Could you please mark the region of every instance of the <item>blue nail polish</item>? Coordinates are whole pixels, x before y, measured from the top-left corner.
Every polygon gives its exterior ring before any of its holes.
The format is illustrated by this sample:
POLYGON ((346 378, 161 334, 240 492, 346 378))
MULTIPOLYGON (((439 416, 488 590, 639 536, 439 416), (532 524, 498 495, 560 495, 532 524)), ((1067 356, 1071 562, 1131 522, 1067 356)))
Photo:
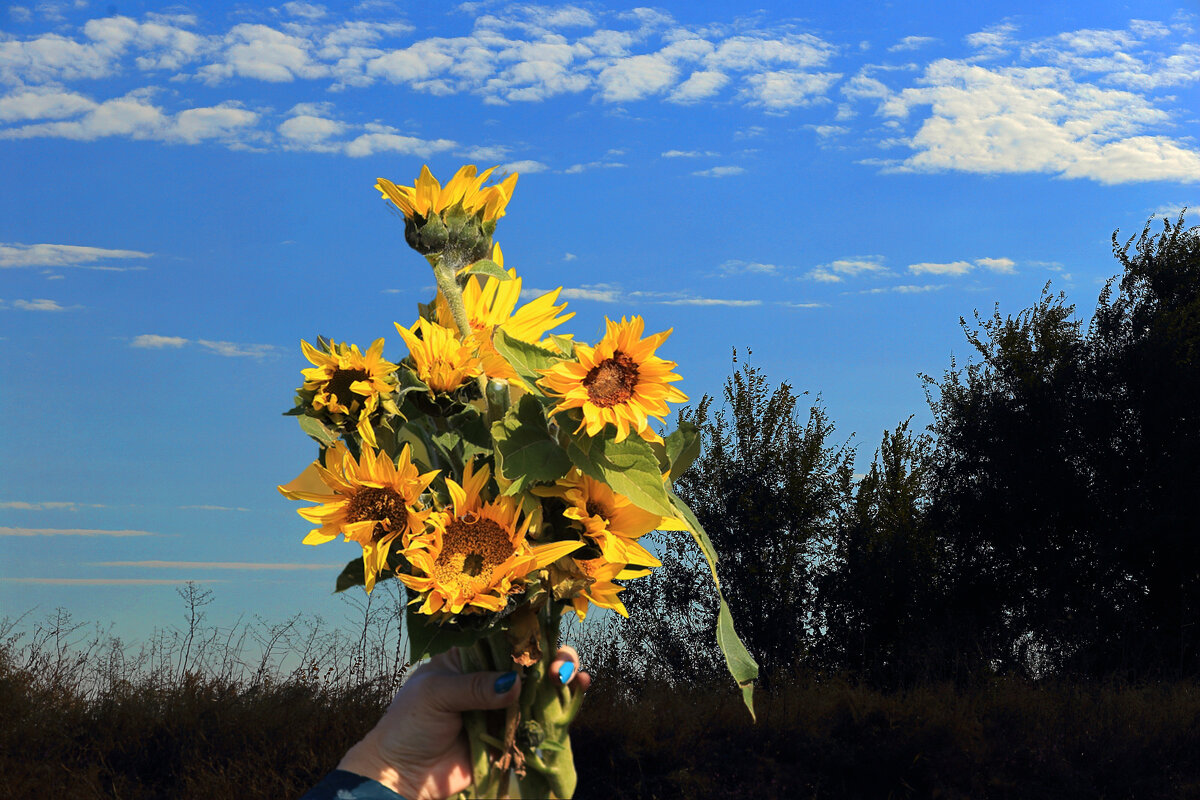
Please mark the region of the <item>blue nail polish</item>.
POLYGON ((509 671, 500 676, 495 682, 494 687, 494 691, 498 694, 503 694, 510 690, 516 682, 516 671, 509 671))
POLYGON ((558 668, 558 673, 561 683, 565 685, 569 682, 575 671, 575 664, 570 661, 566 661, 558 668))

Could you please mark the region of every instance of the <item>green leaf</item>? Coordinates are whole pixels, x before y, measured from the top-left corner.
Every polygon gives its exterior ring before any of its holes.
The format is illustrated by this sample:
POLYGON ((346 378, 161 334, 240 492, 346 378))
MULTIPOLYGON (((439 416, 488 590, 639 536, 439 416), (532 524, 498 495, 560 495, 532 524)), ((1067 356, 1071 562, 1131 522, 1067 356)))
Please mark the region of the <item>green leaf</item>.
MULTIPOLYGON (((365 586, 365 569, 363 559, 359 557, 349 562, 339 575, 335 585, 335 593, 340 593, 357 586, 365 586)), ((395 577, 394 572, 385 569, 379 573, 375 583, 395 577)))
POLYGON ((570 359, 574 358, 575 341, 571 337, 558 334, 551 334, 549 338, 552 342, 562 353, 566 358, 570 359))
POLYGON ((491 431, 495 446, 497 469, 503 477, 513 482, 505 494, 514 495, 525 490, 532 481, 552 482, 566 475, 572 462, 549 431, 541 405, 533 396, 526 394, 502 419, 492 424, 491 431))
POLYGON ((736 632, 730 610, 721 590, 716 568, 717 554, 708 535, 686 503, 673 493, 669 492, 672 503, 688 525, 709 566, 718 594, 720 606, 716 631, 717 642, 725 657, 728 669, 741 689, 744 702, 752 718, 756 720, 753 704, 753 682, 758 676, 758 666, 736 632))
POLYGON ((460 273, 463 275, 476 274, 494 278, 501 281, 507 281, 512 279, 508 272, 493 261, 489 259, 482 259, 472 264, 460 273))
POLYGON ((725 657, 728 669, 742 691, 743 700, 753 720, 757 721, 753 703, 753 684, 758 675, 758 666, 737 634, 728 605, 723 596, 720 596, 720 608, 716 633, 718 644, 725 657))
POLYGON ((426 614, 421 614, 416 610, 419 604, 413 604, 406 607, 405 616, 410 652, 410 660, 414 663, 427 656, 433 656, 457 646, 469 646, 485 635, 486 631, 469 630, 447 621, 436 621, 426 614))
POLYGON ((417 391, 423 392, 428 394, 432 393, 430 387, 420 380, 415 371, 402 364, 397 371, 399 379, 399 385, 397 389, 397 397, 401 398, 410 392, 417 391))
POLYGON ((299 425, 303 431, 323 446, 327 447, 333 445, 338 439, 337 435, 331 431, 318 419, 308 416, 299 416, 299 425))
POLYGON ((669 478, 672 482, 678 479, 691 465, 699 455, 701 450, 701 439, 700 432, 696 425, 685 420, 681 421, 678 429, 665 438, 666 453, 670 468, 669 478))
POLYGON ((432 435, 433 442, 455 460, 459 471, 478 454, 490 455, 492 451, 492 442, 491 435, 483 415, 475 407, 468 407, 464 410, 446 419, 450 430, 432 435))
POLYGON ((530 386, 535 386, 542 376, 537 370, 550 368, 563 359, 557 353, 507 335, 501 327, 494 330, 493 343, 499 353, 530 386))
POLYGON ((614 427, 608 426, 598 437, 588 437, 584 431, 572 436, 567 452, 572 463, 590 477, 603 482, 645 511, 669 517, 675 516, 675 512, 667 495, 658 461, 650 444, 635 434, 618 443, 614 439, 616 432, 614 427))

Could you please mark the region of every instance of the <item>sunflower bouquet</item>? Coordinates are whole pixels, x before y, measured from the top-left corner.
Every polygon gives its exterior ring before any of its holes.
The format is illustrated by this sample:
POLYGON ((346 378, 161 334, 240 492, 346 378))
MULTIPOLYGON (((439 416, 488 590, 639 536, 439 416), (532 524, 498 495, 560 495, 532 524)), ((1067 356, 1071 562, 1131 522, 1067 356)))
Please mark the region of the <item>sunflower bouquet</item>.
MULTIPOLYGON (((517 175, 487 186, 490 174, 466 165, 443 187, 425 167, 411 187, 380 178, 375 187, 404 220, 405 239, 433 268, 438 291, 410 326, 395 324, 408 353, 396 363, 385 359, 383 337, 365 349, 317 336, 315 344, 300 342, 309 366, 290 413, 319 445, 319 457, 280 492, 292 499, 314 503, 298 512, 315 526, 303 541, 314 546, 341 538, 362 548, 336 579, 336 591, 397 578, 408 595, 405 623, 413 661, 456 647, 464 670, 524 670, 523 690, 517 704, 503 712, 469 712, 464 721, 471 746, 475 797, 571 797, 576 783, 568 729, 581 704, 579 691, 542 680, 556 651, 561 615, 573 612, 582 620, 593 606, 629 616, 619 597, 623 582, 641 577, 662 564, 638 539, 653 530, 690 531, 717 581, 716 555, 701 525, 670 487, 700 452, 699 431, 687 422, 663 438, 648 420, 665 421, 669 404, 688 400, 676 386, 675 363, 655 355, 671 331, 645 335, 642 317, 609 320, 602 340, 591 346, 557 330, 572 317, 554 290, 520 306, 522 282, 492 237, 516 186, 517 175)), ((721 598, 716 637, 752 715, 752 684, 758 668, 738 638, 726 602, 721 598)))

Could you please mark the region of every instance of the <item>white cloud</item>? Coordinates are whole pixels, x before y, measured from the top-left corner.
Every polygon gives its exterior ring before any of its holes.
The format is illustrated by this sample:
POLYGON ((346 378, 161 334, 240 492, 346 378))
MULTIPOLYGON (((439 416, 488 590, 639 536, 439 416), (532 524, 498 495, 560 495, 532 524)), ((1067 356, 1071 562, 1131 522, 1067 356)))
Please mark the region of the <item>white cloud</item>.
POLYGON ((0 536, 32 537, 37 536, 77 536, 92 537, 107 536, 114 537, 153 536, 158 534, 146 531, 136 530, 108 530, 86 529, 43 529, 8 527, 0 527, 0 536))
POLYGON ((189 505, 178 506, 182 510, 200 510, 230 512, 228 511, 247 512, 252 509, 240 507, 230 507, 207 504, 189 505))
POLYGON ((782 301, 775 304, 781 306, 788 308, 806 309, 811 308, 819 308, 828 307, 828 303, 814 302, 794 302, 782 301))
POLYGON ((164 336, 152 334, 143 334, 134 338, 131 343, 131 347, 150 349, 179 348, 188 343, 188 339, 181 337, 164 336))
POLYGON ((759 71, 779 65, 801 68, 821 66, 827 63, 836 51, 834 46, 814 36, 807 34, 789 34, 778 38, 755 37, 749 36, 733 36, 723 41, 705 61, 710 68, 743 71, 759 71))
POLYGON ((762 300, 745 300, 714 298, 695 297, 684 297, 675 299, 659 301, 663 305, 713 306, 744 307, 749 307, 761 305, 762 300))
POLYGON ((29 267, 54 267, 83 266, 114 259, 142 259, 150 257, 154 254, 138 251, 110 249, 73 245, 0 243, 0 268, 29 267))
POLYGON ((917 263, 908 265, 908 271, 914 274, 928 274, 958 276, 964 275, 972 270, 972 263, 964 261, 945 262, 947 263, 925 262, 917 263))
POLYGON ((727 85, 729 81, 728 76, 721 72, 713 70, 699 70, 694 72, 671 92, 668 99, 677 103, 692 103, 712 97, 727 85))
POLYGON ((573 253, 565 252, 563 258, 564 261, 567 262, 573 261, 577 259, 577 255, 573 253))
MULTIPOLYGON (((620 287, 610 284, 592 284, 579 287, 566 287, 561 289, 559 296, 560 300, 589 301, 612 303, 619 302, 622 296, 620 287)), ((537 289, 527 289, 522 291, 522 297, 536 298, 546 294, 549 290, 537 289)))
POLYGON ((329 66, 314 61, 311 53, 312 43, 307 39, 282 32, 265 25, 245 23, 234 26, 224 37, 220 60, 202 67, 197 73, 212 84, 235 76, 271 82, 289 82, 298 78, 309 79, 324 77, 330 74, 329 66))
POLYGON ((26 23, 31 21, 33 17, 31 10, 28 7, 14 5, 9 8, 10 16, 17 22, 22 23, 26 23))
POLYGON ((921 81, 926 86, 902 90, 883 103, 882 113, 896 119, 906 119, 915 107, 928 105, 932 111, 909 141, 916 152, 893 170, 932 172, 946 170, 986 173, 1041 172, 1091 179, 1108 184, 1154 180, 1200 181, 1200 152, 1164 136, 1141 134, 1150 125, 1167 123, 1169 115, 1138 94, 1076 83, 1064 69, 1053 67, 1016 67, 989 69, 959 61, 939 60, 928 66, 921 81))
POLYGON ((719 153, 712 151, 682 151, 673 149, 661 153, 661 157, 666 158, 686 158, 709 157, 719 156, 719 153))
POLYGON ((805 277, 819 282, 832 283, 842 282, 848 277, 855 277, 866 274, 880 276, 891 275, 890 271, 884 266, 882 256, 860 256, 835 260, 827 264, 819 265, 808 272, 805 277))
POLYGON ((207 583, 226 582, 218 580, 186 578, 176 579, 115 579, 93 578, 46 578, 24 577, 3 577, 0 581, 15 583, 54 585, 80 585, 95 586, 108 585, 117 586, 174 585, 186 583, 207 583))
POLYGON ((1015 262, 1011 259, 1002 257, 996 258, 985 257, 975 259, 974 263, 977 265, 998 273, 1005 274, 1015 274, 1015 262))
POLYGON ((1016 42, 1012 35, 1017 29, 1015 25, 1008 23, 1001 23, 987 28, 982 31, 971 34, 965 37, 965 41, 968 46, 979 51, 976 58, 990 58, 1005 55, 1015 46, 1016 42))
POLYGON ((659 54, 638 55, 620 59, 601 71, 597 77, 603 99, 609 102, 620 102, 643 99, 651 95, 661 93, 674 83, 679 71, 675 65, 659 54))
POLYGON ((627 166, 623 163, 617 162, 595 161, 591 162, 574 164, 561 171, 565 174, 578 174, 588 170, 600 168, 623 168, 627 166))
POLYGON ((903 38, 893 45, 887 48, 887 52, 900 52, 917 50, 928 44, 938 41, 936 37, 910 35, 903 38))
POLYGON ((930 285, 913 285, 897 285, 885 287, 878 287, 858 292, 858 294, 873 294, 896 293, 906 294, 921 293, 941 290, 946 288, 947 284, 930 285))
POLYGON ((364 157, 387 152, 395 152, 427 158, 435 153, 458 148, 458 143, 446 139, 428 140, 387 132, 374 132, 360 135, 344 145, 344 151, 346 155, 354 157, 364 157))
POLYGON ((502 164, 498 171, 507 174, 517 173, 532 174, 546 171, 548 169, 547 165, 539 161, 533 160, 523 160, 502 164))
POLYGON ((344 124, 336 120, 307 114, 299 114, 284 121, 278 128, 279 133, 294 146, 300 149, 338 149, 339 145, 330 145, 327 140, 342 133, 345 128, 344 124))
POLYGON ((720 271, 723 276, 750 274, 775 275, 784 269, 778 265, 744 261, 735 259, 726 261, 720 265, 720 271))
POLYGON ((325 7, 320 5, 294 1, 283 3, 283 9, 292 16, 310 20, 317 20, 323 18, 327 13, 325 7))
POLYGON ((228 103, 212 107, 185 109, 172 116, 148 101, 149 92, 139 91, 95 105, 79 119, 30 124, 0 130, 0 139, 18 139, 44 137, 64 138, 85 141, 114 136, 126 137, 139 140, 153 140, 194 144, 208 140, 218 140, 236 144, 239 136, 253 128, 259 119, 259 114, 228 103))
POLYGON ((53 312, 69 310, 78 307, 64 307, 54 300, 44 299, 25 300, 19 299, 13 301, 13 307, 28 311, 49 311, 53 312))
POLYGON ((704 170, 696 171, 691 174, 696 176, 718 178, 726 177, 743 174, 746 170, 742 167, 734 165, 728 166, 717 166, 704 170))
POLYGON ((229 357, 250 357, 259 358, 273 354, 279 350, 276 346, 264 344, 246 344, 224 341, 201 340, 195 340, 197 344, 219 355, 229 357))
POLYGON ((807 105, 824 98, 824 94, 842 75, 834 73, 815 73, 791 71, 774 71, 749 75, 746 79, 747 86, 740 95, 752 105, 762 106, 772 110, 778 110, 807 105))
POLYGON ((44 119, 60 119, 79 115, 96 107, 96 103, 80 94, 51 86, 21 88, 0 99, 0 122, 8 122, 44 119))

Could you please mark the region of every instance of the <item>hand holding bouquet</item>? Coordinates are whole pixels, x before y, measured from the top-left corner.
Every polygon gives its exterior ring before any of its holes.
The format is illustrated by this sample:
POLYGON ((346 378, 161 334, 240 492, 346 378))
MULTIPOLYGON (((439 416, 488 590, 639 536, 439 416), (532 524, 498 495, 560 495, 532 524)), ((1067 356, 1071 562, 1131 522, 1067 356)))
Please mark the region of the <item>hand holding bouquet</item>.
MULTIPOLYGON (((579 708, 582 694, 543 680, 558 643, 560 617, 573 611, 583 620, 592 605, 626 615, 620 582, 646 575, 662 563, 638 541, 651 530, 691 531, 717 579, 713 546, 690 510, 671 490, 671 482, 686 470, 699 452, 699 432, 687 423, 664 438, 649 426, 650 417, 663 421, 671 403, 688 400, 676 387, 675 363, 655 355, 671 331, 645 336, 641 317, 608 322, 605 336, 592 347, 556 330, 571 318, 555 291, 518 307, 522 282, 491 238, 516 186, 517 174, 495 185, 467 165, 443 187, 425 167, 412 187, 380 178, 376 187, 404 218, 406 241, 431 264, 439 291, 410 326, 395 325, 409 352, 398 364, 384 359, 382 337, 364 351, 320 337, 301 346, 310 363, 291 413, 320 447, 319 458, 280 491, 290 498, 318 504, 298 511, 316 526, 303 541, 314 546, 341 536, 363 550, 338 576, 337 591, 395 577, 403 583, 410 600, 405 618, 413 661, 454 648, 465 670, 524 670, 520 701, 504 712, 468 712, 464 720, 471 746, 476 797, 571 797, 576 784, 568 728, 579 708)), ((735 633, 728 608, 721 598, 717 638, 750 711, 756 666, 735 633)))

